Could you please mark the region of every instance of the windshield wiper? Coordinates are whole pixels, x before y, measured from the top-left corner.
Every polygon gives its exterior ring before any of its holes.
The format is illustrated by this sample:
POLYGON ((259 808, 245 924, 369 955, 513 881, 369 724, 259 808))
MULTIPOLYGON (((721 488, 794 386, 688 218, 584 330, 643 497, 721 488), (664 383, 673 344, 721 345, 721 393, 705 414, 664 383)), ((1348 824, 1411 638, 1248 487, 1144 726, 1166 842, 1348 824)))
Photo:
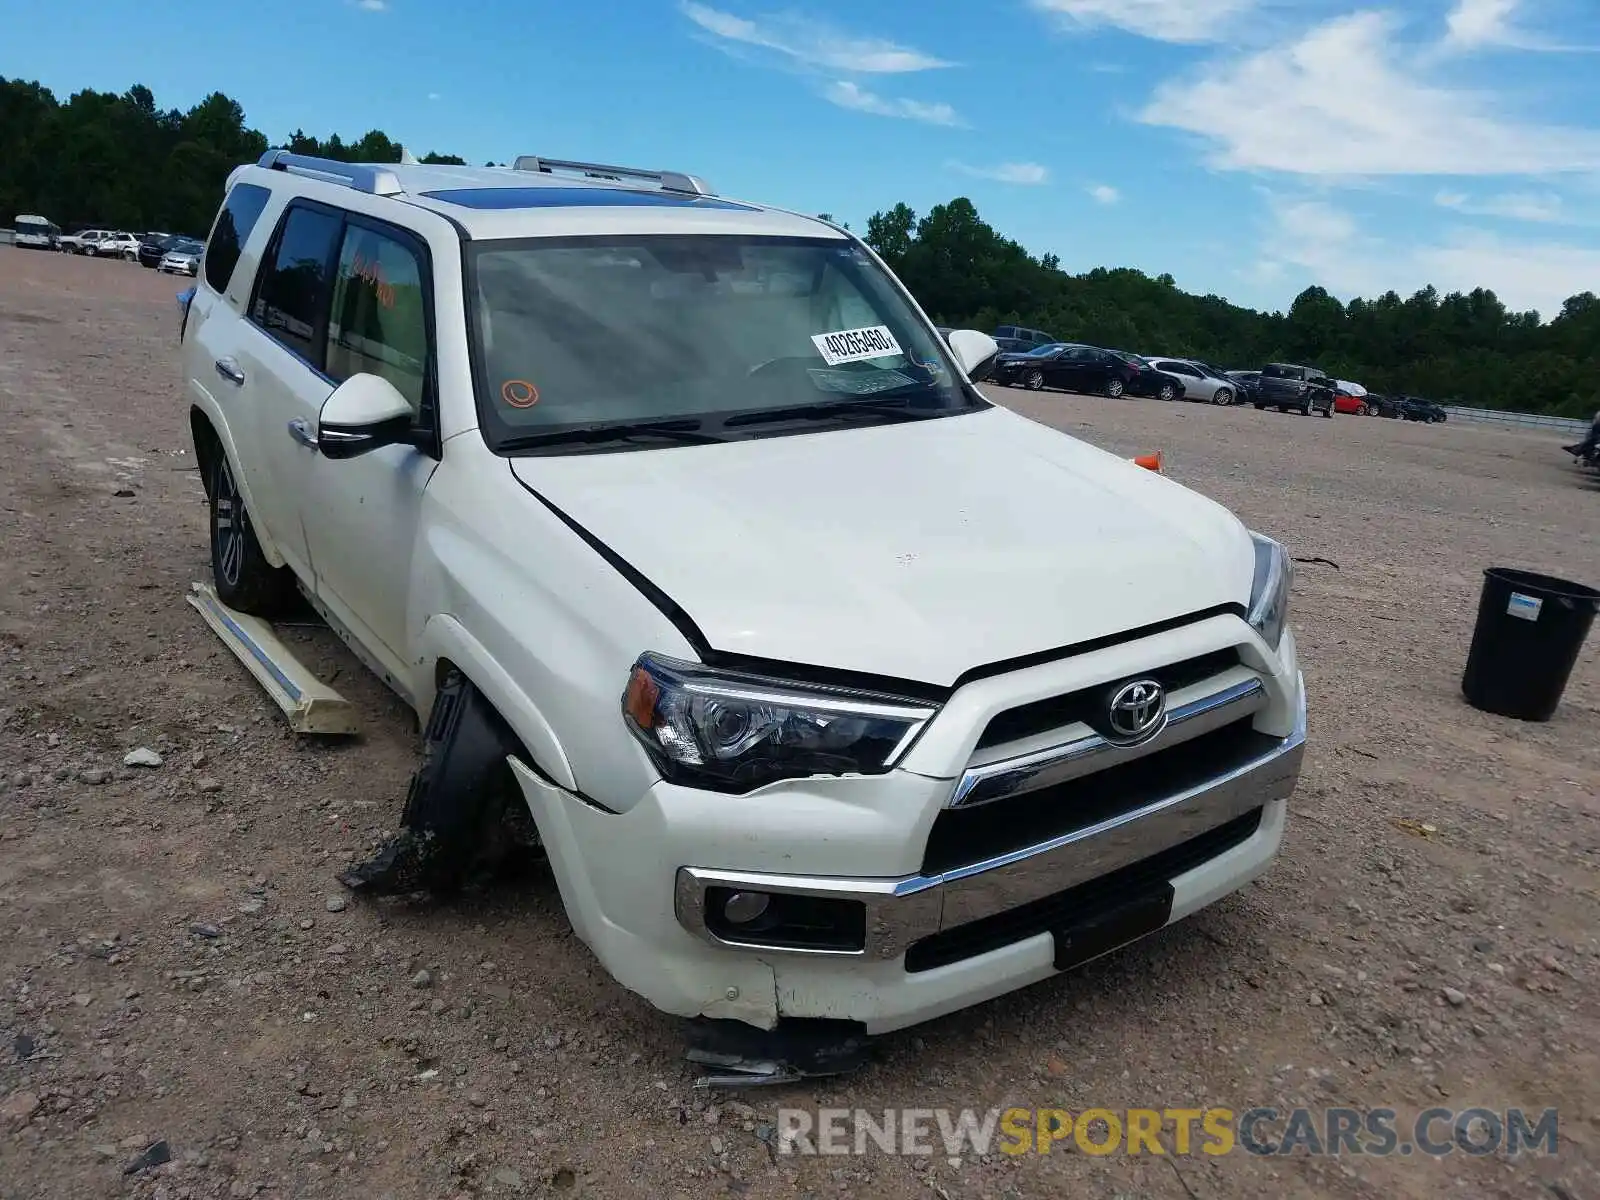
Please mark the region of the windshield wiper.
POLYGON ((727 440, 717 434, 703 431, 700 419, 687 418, 656 421, 618 422, 518 434, 499 442, 498 450, 511 451, 560 446, 585 446, 618 443, 653 441, 679 445, 693 445, 719 443, 727 440))
POLYGON ((798 420, 826 420, 855 415, 883 417, 905 420, 917 420, 944 415, 955 410, 942 408, 934 410, 913 408, 911 396, 898 398, 881 397, 876 399, 840 401, 785 407, 744 413, 727 418, 722 424, 725 428, 798 420))

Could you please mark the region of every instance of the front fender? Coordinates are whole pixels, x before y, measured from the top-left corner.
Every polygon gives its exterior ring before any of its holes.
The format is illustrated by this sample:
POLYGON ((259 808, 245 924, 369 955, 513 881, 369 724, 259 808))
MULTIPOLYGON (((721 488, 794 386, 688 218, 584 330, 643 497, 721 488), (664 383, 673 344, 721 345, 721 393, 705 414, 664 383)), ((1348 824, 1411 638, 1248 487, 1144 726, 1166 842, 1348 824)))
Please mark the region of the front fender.
MULTIPOLYGON (((455 617, 443 613, 429 618, 419 640, 419 654, 428 669, 443 658, 462 670, 518 736, 536 766, 561 789, 576 790, 576 781, 569 761, 554 730, 536 704, 472 634, 455 617)), ((433 705, 435 678, 432 669, 422 671, 429 693, 417 695, 417 710, 424 724, 433 705)))

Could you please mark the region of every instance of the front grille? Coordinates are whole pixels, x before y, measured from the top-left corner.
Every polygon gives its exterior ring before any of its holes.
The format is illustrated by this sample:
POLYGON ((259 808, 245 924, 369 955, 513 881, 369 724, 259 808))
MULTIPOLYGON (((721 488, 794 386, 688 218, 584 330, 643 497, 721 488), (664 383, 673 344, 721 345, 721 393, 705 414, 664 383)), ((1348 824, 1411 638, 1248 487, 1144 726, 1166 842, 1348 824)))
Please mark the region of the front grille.
MULTIPOLYGON (((1092 724, 1103 716, 1107 684, 1098 684, 1093 687, 1019 706, 996 714, 980 736, 976 749, 980 750, 1020 740, 1079 722, 1092 724)), ((1157 679, 1168 694, 1218 675, 1240 663, 1237 648, 1227 648, 1151 670, 1137 677, 1157 679)))
POLYGON ((1211 781, 1269 752, 1281 740, 1255 731, 1248 716, 1222 728, 1145 757, 1056 785, 967 808, 943 809, 935 820, 926 849, 921 872, 931 875, 972 864, 1084 828, 1211 781))
POLYGON ((907 973, 923 972, 960 962, 1056 929, 1064 929, 1136 897, 1152 885, 1168 881, 1247 841, 1259 827, 1263 811, 1260 807, 1221 826, 1136 863, 1042 899, 922 938, 908 948, 904 962, 907 973))

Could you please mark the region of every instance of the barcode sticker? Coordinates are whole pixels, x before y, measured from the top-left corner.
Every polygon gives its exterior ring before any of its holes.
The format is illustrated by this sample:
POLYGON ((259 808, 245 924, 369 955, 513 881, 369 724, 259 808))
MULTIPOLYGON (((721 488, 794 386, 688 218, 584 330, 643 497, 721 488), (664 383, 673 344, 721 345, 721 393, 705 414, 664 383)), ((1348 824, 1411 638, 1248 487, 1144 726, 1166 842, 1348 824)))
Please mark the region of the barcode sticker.
POLYGON ((892 333, 885 325, 844 330, 812 336, 813 343, 829 367, 864 360, 900 355, 903 351, 892 333))

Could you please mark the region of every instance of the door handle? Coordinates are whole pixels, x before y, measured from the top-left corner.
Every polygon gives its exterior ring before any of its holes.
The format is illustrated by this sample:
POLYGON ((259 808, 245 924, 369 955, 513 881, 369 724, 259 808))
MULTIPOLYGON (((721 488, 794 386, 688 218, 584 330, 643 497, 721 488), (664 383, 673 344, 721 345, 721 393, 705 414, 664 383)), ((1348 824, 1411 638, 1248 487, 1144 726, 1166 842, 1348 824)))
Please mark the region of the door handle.
POLYGON ((318 449, 318 440, 316 432, 305 418, 294 418, 288 422, 288 430, 291 437, 297 442, 304 446, 314 449, 318 449))
POLYGON ((236 385, 243 384, 245 377, 244 373, 232 358, 225 357, 215 361, 215 369, 222 378, 236 385))

